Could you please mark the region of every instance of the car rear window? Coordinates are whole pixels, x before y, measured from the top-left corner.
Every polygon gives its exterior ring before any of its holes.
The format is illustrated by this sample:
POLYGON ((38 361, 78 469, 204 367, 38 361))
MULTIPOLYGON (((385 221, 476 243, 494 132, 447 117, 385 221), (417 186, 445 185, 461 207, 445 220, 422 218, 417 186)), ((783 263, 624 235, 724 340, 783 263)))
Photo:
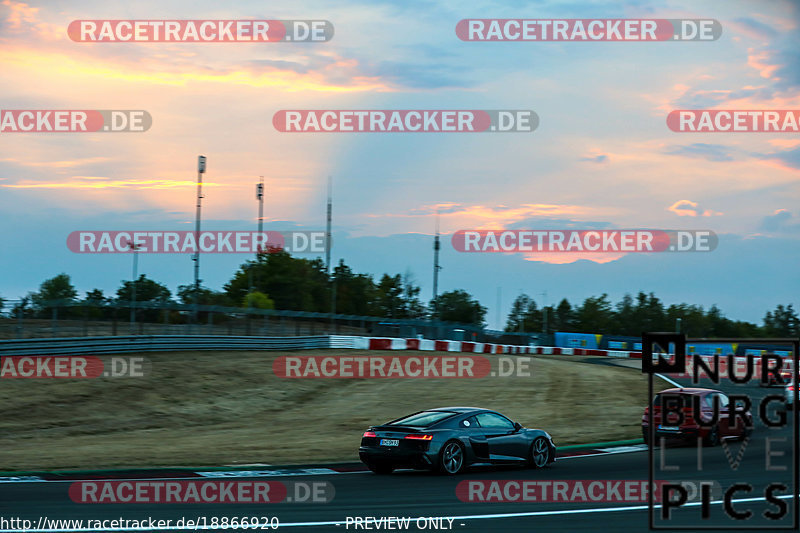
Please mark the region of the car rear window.
POLYGON ((391 425, 403 425, 410 426, 427 427, 452 416, 456 413, 453 412, 443 411, 424 411, 399 419, 388 424, 391 425))
MULTIPOLYGON (((666 401, 677 401, 677 398, 680 397, 685 407, 693 405, 692 395, 683 393, 664 393, 663 395, 666 401)), ((660 393, 655 395, 653 402, 653 404, 660 408, 662 404, 661 405, 661 400, 662 394, 660 393)))

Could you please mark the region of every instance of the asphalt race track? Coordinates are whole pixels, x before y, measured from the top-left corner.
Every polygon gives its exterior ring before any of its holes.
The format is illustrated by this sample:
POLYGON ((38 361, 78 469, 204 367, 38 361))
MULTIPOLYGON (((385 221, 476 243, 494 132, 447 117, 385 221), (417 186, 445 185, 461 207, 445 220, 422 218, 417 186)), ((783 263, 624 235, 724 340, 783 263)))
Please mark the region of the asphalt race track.
MULTIPOLYGON (((331 503, 225 504, 80 504, 70 501, 67 492, 70 482, 44 482, 0 483, 0 516, 25 518, 37 523, 42 516, 52 519, 170 519, 206 517, 209 524, 212 517, 273 516, 280 520, 279 528, 294 531, 367 531, 400 530, 395 523, 389 530, 384 523, 368 522, 360 527, 346 523, 347 517, 412 517, 408 531, 422 530, 560 532, 640 532, 649 530, 647 503, 557 502, 466 503, 456 497, 457 483, 467 480, 648 480, 648 452, 639 450, 634 452, 612 453, 564 458, 545 470, 495 469, 474 469, 454 478, 422 472, 401 471, 387 477, 365 472, 271 478, 282 481, 330 482, 335 487, 335 497, 331 503), (441 517, 440 529, 431 528, 427 521, 423 530, 412 520, 419 517, 441 517)), ((756 428, 737 467, 732 469, 730 462, 736 459, 741 443, 737 441, 730 443, 731 460, 722 446, 704 449, 702 453, 702 471, 697 471, 698 450, 692 446, 669 446, 665 451, 665 466, 680 466, 680 471, 656 471, 656 479, 716 481, 723 490, 738 482, 752 483, 753 493, 737 493, 735 506, 738 511, 752 510, 753 518, 736 522, 726 515, 720 503, 711 503, 709 520, 700 520, 701 507, 697 503, 675 512, 671 522, 657 522, 659 527, 676 526, 695 531, 702 527, 716 526, 731 531, 744 525, 762 531, 771 526, 792 527, 794 517, 792 503, 792 447, 791 415, 786 428, 765 428, 758 419, 757 402, 767 394, 782 394, 782 388, 763 389, 753 385, 741 386, 723 382, 718 388, 729 394, 747 392, 753 399, 756 428), (776 511, 776 506, 763 501, 763 488, 771 482, 782 482, 789 488, 781 493, 788 507, 785 517, 775 522, 761 517, 764 511, 776 511), (784 470, 766 470, 767 437, 771 437, 772 465, 785 466, 784 470)), ((655 467, 659 467, 659 447, 654 451, 655 467)), ((669 388, 656 380, 656 390, 669 388)), ((711 494, 718 501, 721 492, 717 490, 711 494)), ((13 529, 3 524, 2 531, 13 529)))

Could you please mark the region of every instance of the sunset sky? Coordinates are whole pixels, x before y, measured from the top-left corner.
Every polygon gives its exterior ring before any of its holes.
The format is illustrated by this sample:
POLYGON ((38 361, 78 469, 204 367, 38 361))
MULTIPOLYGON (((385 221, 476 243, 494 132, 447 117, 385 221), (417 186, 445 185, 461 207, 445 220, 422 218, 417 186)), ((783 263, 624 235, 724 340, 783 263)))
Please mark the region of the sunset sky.
MULTIPOLYGON (((440 291, 464 288, 487 306, 489 327, 503 324, 513 298, 522 291, 548 303, 566 296, 574 303, 606 291, 615 302, 626 292, 653 291, 667 303, 717 304, 728 317, 759 322, 776 303, 799 305, 800 137, 797 133, 673 133, 665 123, 673 109, 800 109, 800 6, 794 1, 688 1, 459 2, 319 1, 156 2, 74 1, 22 2, 0 2, 0 109, 143 109, 153 117, 153 126, 144 133, 0 133, 0 297, 16 300, 59 272, 69 273, 80 293, 98 287, 110 295, 131 273, 131 256, 77 255, 67 249, 66 236, 76 230, 191 230, 194 225, 196 156, 208 156, 203 213, 203 228, 224 230, 255 229, 258 209, 253 190, 261 174, 266 182, 265 229, 324 229, 327 178, 334 179, 334 259, 342 258, 357 271, 375 274, 412 272, 427 302, 432 286, 432 238, 437 210, 444 235, 440 291), (719 247, 711 253, 591 255, 462 254, 453 250, 448 236, 459 229, 536 229, 649 228, 714 230, 720 237, 719 247), (272 126, 272 116, 281 109, 533 109, 541 119, 534 133, 280 133, 272 126), (79 43, 68 39, 67 25, 77 19, 326 19, 336 28, 332 41, 323 43, 79 43), (722 38, 709 42, 463 42, 454 27, 463 18, 714 18, 722 24, 722 38)), ((172 289, 192 281, 192 261, 185 255, 140 255, 139 271, 172 289)), ((202 258, 201 273, 205 285, 218 291, 247 256, 228 254, 202 258)))

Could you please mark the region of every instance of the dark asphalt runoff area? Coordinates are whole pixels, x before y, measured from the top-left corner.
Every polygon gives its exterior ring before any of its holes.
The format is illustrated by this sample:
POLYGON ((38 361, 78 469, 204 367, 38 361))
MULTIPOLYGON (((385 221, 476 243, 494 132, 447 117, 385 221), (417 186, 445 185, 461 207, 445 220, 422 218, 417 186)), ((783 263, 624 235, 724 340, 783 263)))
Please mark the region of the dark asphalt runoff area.
MULTIPOLYGON (((32 520, 34 529, 40 519, 129 520, 171 520, 172 528, 135 528, 128 531, 173 530, 178 519, 196 520, 202 516, 209 527, 214 519, 250 517, 278 518, 278 530, 301 531, 449 531, 480 532, 507 531, 544 532, 648 532, 648 502, 611 502, 593 501, 571 502, 462 502, 456 494, 458 483, 470 480, 552 480, 648 480, 648 451, 640 450, 624 453, 607 453, 565 458, 542 470, 495 468, 474 468, 455 478, 425 472, 401 471, 385 477, 366 472, 321 475, 262 478, 282 482, 327 482, 333 485, 336 494, 330 503, 212 504, 100 504, 74 503, 67 494, 71 482, 0 482, 0 531, 21 530, 1 521, 15 518, 32 520), (410 518, 409 522, 386 522, 391 518, 410 518)), ((762 388, 754 385, 734 385, 724 380, 718 387, 705 380, 701 386, 720 389, 728 394, 744 393, 752 397, 756 428, 740 457, 741 441, 730 441, 727 455, 723 446, 701 449, 702 470, 698 470, 698 453, 695 445, 653 448, 656 479, 690 482, 712 481, 712 498, 719 502, 723 491, 737 483, 749 483, 753 492, 738 492, 733 498, 735 512, 751 511, 751 519, 735 520, 727 515, 721 503, 710 503, 708 519, 701 519, 702 506, 697 498, 673 512, 671 520, 662 521, 659 507, 655 508, 657 527, 696 531, 712 526, 731 532, 743 527, 766 532, 772 527, 792 528, 794 522, 793 491, 792 411, 784 428, 766 428, 759 419, 758 404, 767 394, 783 394, 782 387, 762 388), (780 507, 764 500, 764 489, 771 483, 783 483, 788 489, 774 492, 786 504, 785 517, 774 520, 765 519, 764 511, 778 512, 780 507)), ((64 531, 87 530, 85 525, 46 529, 64 531)), ((654 378, 656 392, 671 385, 654 378)), ((613 393, 612 385, 601 393, 613 393)), ((309 431, 308 438, 320 438, 309 431)), ((688 380, 675 380, 688 386, 688 380)))

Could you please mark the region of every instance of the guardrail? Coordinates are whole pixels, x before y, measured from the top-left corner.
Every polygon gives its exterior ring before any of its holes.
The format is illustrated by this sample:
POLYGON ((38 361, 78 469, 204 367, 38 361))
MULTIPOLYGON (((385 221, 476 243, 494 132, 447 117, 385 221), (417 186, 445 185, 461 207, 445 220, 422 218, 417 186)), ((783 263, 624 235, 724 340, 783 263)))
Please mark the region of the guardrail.
POLYGON ((0 356, 23 355, 33 356, 42 355, 78 355, 113 354, 131 352, 183 351, 210 350, 287 350, 322 349, 331 347, 330 336, 278 337, 231 336, 176 335, 154 335, 144 336, 90 337, 6 340, 0 342, 0 356))
POLYGON ((198 335, 154 335, 148 336, 85 337, 38 339, 0 340, 0 356, 79 355, 113 354, 137 352, 220 350, 267 350, 346 349, 381 350, 416 350, 440 352, 456 352, 494 354, 596 355, 631 358, 641 358, 641 352, 612 351, 591 349, 525 346, 443 340, 363 337, 359 336, 332 335, 288 337, 222 336, 198 335))

